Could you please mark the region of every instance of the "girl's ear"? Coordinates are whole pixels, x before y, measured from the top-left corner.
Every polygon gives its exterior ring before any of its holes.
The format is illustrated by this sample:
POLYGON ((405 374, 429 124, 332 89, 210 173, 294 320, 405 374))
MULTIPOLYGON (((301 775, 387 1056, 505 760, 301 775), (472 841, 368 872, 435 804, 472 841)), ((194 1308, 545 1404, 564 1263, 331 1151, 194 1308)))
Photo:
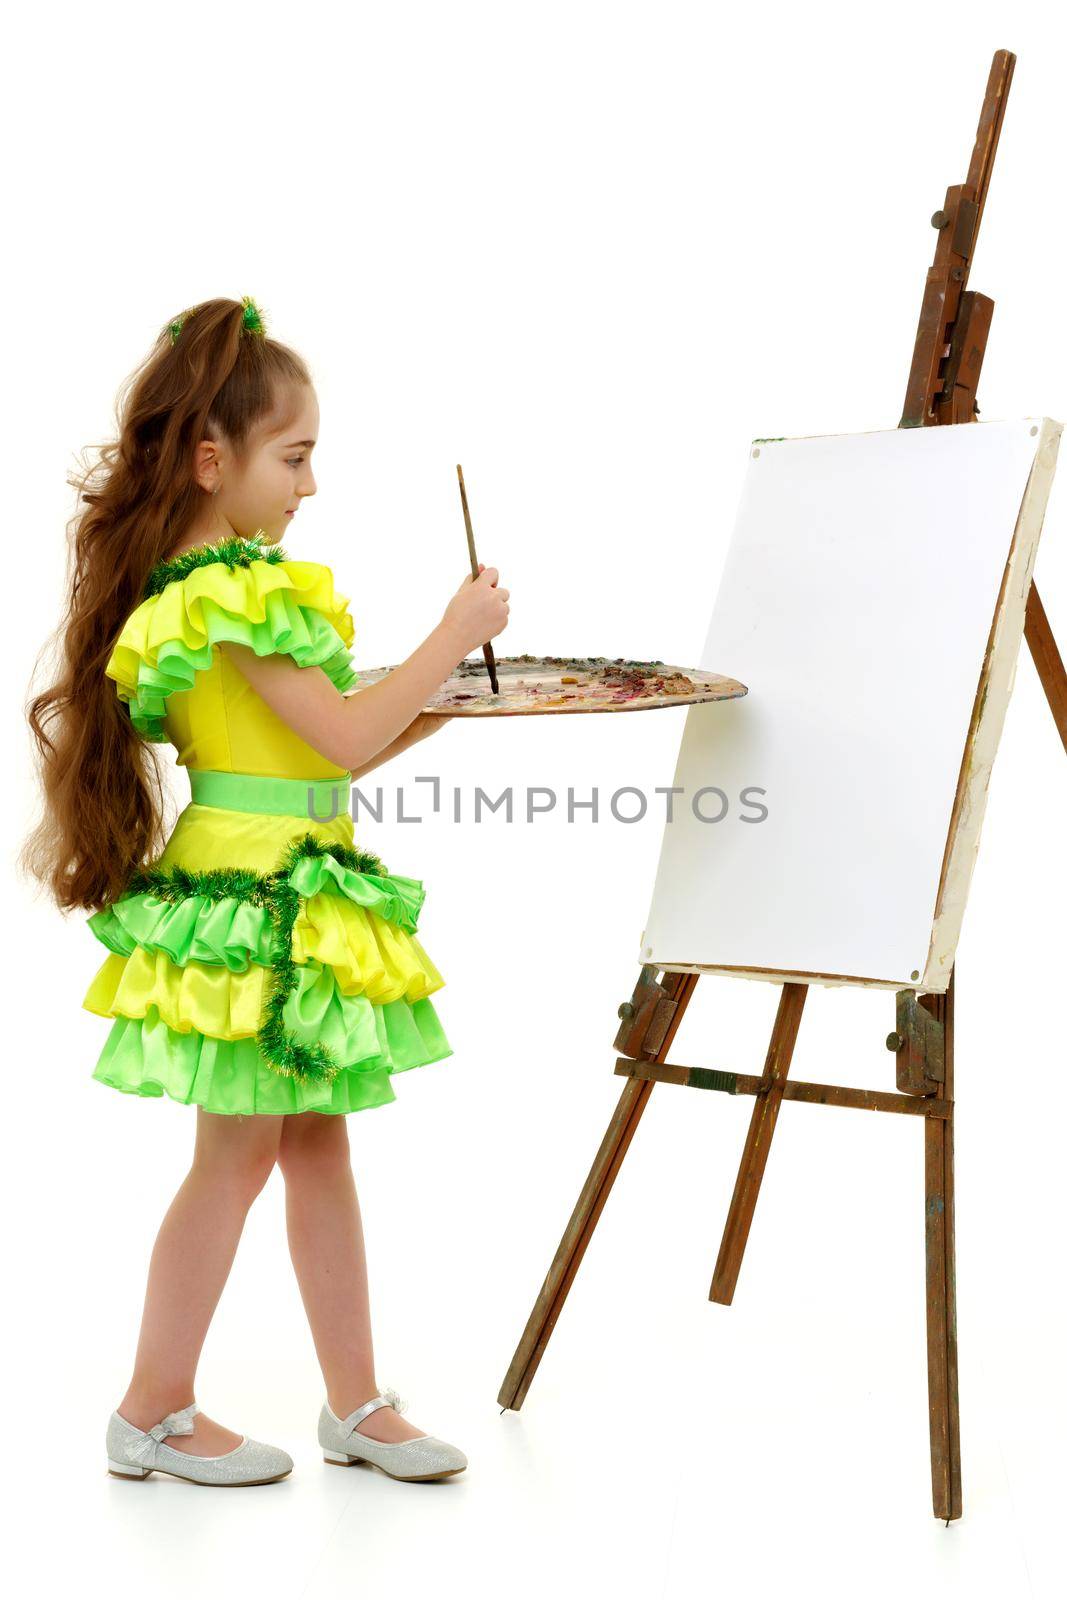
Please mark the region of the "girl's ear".
POLYGON ((221 469, 220 450, 218 442, 206 439, 199 442, 194 453, 194 476, 198 485, 208 493, 212 493, 221 485, 221 469))

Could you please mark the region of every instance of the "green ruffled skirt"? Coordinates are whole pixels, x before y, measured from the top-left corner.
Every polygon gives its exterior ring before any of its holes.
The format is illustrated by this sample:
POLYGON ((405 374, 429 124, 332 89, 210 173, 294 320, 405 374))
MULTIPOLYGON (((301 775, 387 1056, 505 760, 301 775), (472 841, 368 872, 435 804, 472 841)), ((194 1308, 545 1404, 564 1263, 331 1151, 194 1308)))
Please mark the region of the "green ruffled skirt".
POLYGON ((355 848, 346 784, 190 772, 195 791, 154 868, 136 876, 125 895, 88 919, 93 932, 110 951, 83 1000, 84 1007, 113 1021, 92 1076, 122 1092, 194 1103, 219 1114, 349 1113, 395 1100, 391 1079, 398 1073, 443 1059, 454 1053, 429 996, 445 983, 415 934, 425 891, 420 881, 388 873, 377 858, 355 848), (309 788, 316 792, 314 816, 339 813, 322 823, 307 816, 309 788))

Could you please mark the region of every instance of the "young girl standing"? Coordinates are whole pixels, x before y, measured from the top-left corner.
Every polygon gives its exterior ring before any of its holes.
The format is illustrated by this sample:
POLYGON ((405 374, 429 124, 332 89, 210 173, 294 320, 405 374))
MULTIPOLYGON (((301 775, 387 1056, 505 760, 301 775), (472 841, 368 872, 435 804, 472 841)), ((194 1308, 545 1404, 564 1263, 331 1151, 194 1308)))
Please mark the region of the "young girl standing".
POLYGON ((311 460, 320 420, 309 370, 294 351, 267 336, 263 316, 250 298, 206 300, 170 323, 124 392, 117 439, 79 484, 85 504, 72 523, 72 580, 58 680, 30 704, 46 808, 23 857, 63 908, 88 908, 92 931, 108 950, 83 1005, 113 1021, 93 1077, 123 1092, 197 1105, 193 1162, 163 1221, 152 1255, 133 1377, 106 1430, 109 1471, 136 1479, 156 1470, 218 1486, 270 1482, 289 1474, 292 1458, 206 1417, 194 1400, 197 1361, 252 1203, 277 1163, 285 1181, 288 1243, 326 1388, 317 1437, 329 1462, 370 1461, 400 1480, 446 1477, 467 1466, 463 1452, 402 1420, 403 1401, 375 1380, 364 1244, 344 1114, 393 1101, 392 1075, 453 1053, 429 996, 445 982, 415 934, 425 889, 354 843, 349 783, 441 726, 419 710, 464 657, 507 627, 508 597, 492 567, 464 580, 431 633, 386 679, 350 698, 353 621, 328 567, 282 550, 303 499, 317 490, 311 460), (192 796, 163 847, 161 774, 152 745, 167 739, 189 774, 192 796))

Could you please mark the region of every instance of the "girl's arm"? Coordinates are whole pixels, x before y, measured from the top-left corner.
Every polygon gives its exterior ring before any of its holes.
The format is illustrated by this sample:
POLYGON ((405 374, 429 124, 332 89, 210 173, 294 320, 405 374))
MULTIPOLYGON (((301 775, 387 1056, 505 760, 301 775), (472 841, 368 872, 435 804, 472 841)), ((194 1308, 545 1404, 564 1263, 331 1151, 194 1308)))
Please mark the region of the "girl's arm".
MULTIPOLYGON (((229 641, 220 645, 252 687, 286 724, 326 759, 353 772, 365 772, 388 749, 390 755, 407 746, 399 742, 429 697, 448 679, 468 653, 507 626, 508 591, 497 588, 498 569, 483 567, 477 579, 467 576, 450 602, 441 620, 418 648, 383 680, 348 697, 339 694, 321 667, 299 667, 286 655, 259 656, 250 647, 229 641)), ((426 736, 420 731, 409 741, 426 736)))
POLYGON ((379 683, 347 697, 340 694, 321 667, 300 667, 287 655, 258 656, 249 646, 227 641, 219 645, 263 700, 300 737, 326 759, 355 773, 363 772, 406 747, 401 741, 428 698, 449 678, 466 653, 458 636, 443 621, 402 664, 379 683))
POLYGON ((403 732, 367 763, 360 768, 352 770, 351 775, 353 779, 357 779, 393 758, 438 730, 447 722, 452 720, 450 715, 419 713, 403 732))

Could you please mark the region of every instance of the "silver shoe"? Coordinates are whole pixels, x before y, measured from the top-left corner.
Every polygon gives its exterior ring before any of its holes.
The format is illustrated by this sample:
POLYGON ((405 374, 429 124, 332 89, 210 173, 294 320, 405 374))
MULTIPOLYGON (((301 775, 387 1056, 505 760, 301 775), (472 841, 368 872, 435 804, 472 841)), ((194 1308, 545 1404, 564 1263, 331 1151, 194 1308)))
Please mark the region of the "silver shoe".
POLYGON ((362 1460, 371 1463, 391 1477, 405 1481, 419 1481, 443 1478, 463 1471, 468 1464, 467 1457, 456 1447, 430 1435, 396 1443, 385 1443, 355 1432, 359 1423, 377 1409, 390 1404, 399 1412, 407 1407, 394 1390, 388 1388, 340 1420, 325 1402, 318 1423, 318 1439, 327 1463, 351 1466, 362 1460))
POLYGON ((143 1480, 155 1470, 200 1484, 224 1486, 249 1486, 277 1481, 291 1473, 294 1462, 284 1450, 245 1437, 236 1448, 220 1456, 208 1457, 178 1451, 163 1442, 169 1436, 193 1433, 198 1406, 194 1403, 169 1415, 147 1432, 137 1429, 116 1411, 109 1420, 106 1441, 109 1473, 121 1477, 143 1480))

